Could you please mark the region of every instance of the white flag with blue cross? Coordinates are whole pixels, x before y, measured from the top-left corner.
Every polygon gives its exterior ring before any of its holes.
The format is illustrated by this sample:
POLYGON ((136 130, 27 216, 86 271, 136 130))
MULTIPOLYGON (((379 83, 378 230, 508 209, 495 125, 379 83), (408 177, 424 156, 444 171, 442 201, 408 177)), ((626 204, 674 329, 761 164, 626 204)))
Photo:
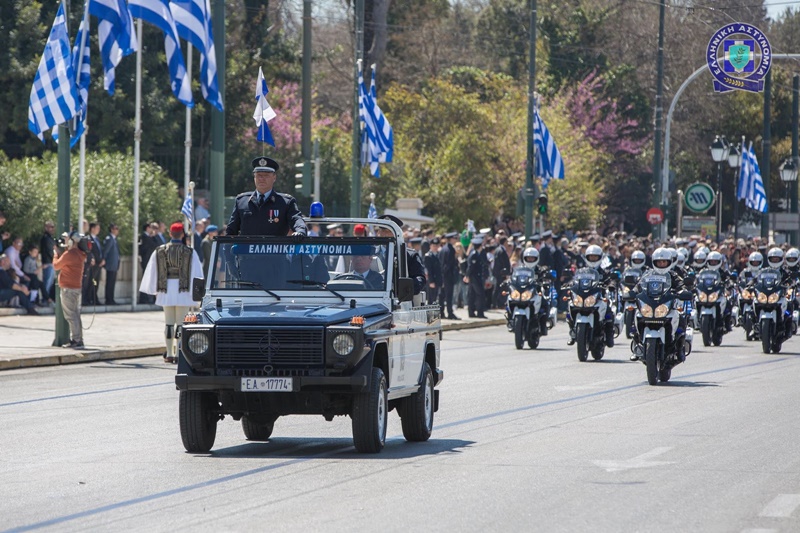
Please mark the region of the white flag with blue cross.
POLYGON ((269 144, 274 147, 275 143, 268 125, 268 122, 277 116, 275 112, 268 102, 266 98, 269 91, 261 67, 259 67, 259 72, 256 87, 255 97, 257 104, 253 116, 258 130, 257 135, 257 141, 269 144))

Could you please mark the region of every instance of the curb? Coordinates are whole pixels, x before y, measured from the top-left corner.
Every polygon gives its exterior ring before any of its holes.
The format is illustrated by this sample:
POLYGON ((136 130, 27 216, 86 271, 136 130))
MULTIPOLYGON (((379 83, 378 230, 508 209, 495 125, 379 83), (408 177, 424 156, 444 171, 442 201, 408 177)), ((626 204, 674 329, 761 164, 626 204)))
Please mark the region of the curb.
MULTIPOLYGON (((131 348, 115 348, 99 350, 75 351, 58 355, 32 355, 9 359, 0 358, 0 371, 17 369, 85 363, 109 360, 136 358, 163 355, 165 349, 163 345, 131 348)), ((489 319, 473 322, 450 323, 443 325, 442 331, 454 331, 492 326, 505 324, 506 319, 489 319)))

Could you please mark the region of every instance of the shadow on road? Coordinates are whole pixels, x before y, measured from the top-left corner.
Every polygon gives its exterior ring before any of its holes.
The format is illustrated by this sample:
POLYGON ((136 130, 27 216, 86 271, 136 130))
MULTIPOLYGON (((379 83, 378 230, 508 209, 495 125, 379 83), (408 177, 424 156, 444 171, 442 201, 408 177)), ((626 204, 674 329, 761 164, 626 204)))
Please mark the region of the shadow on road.
POLYGON ((685 387, 689 388, 700 387, 719 387, 720 385, 715 382, 700 382, 678 381, 668 381, 670 382, 660 384, 659 386, 670 387, 668 386, 679 387, 685 387))
POLYGON ((461 453, 461 449, 469 447, 475 442, 456 439, 431 439, 426 442, 410 443, 399 437, 387 439, 385 449, 379 454, 362 454, 355 451, 350 438, 317 439, 297 438, 282 438, 278 437, 265 442, 250 442, 226 448, 212 450, 208 457, 217 458, 258 458, 262 457, 279 458, 354 459, 403 459, 430 456, 446 453, 461 453))
POLYGON ((162 370, 168 371, 174 375, 176 371, 176 365, 156 362, 146 363, 125 362, 118 360, 109 360, 90 365, 90 368, 105 369, 139 369, 162 370))

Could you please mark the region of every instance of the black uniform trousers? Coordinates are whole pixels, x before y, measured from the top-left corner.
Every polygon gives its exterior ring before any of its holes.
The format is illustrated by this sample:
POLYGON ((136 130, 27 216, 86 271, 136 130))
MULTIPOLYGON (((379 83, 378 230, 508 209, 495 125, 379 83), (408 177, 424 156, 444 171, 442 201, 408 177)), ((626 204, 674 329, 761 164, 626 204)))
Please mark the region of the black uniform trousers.
POLYGON ((439 305, 441 309, 441 316, 445 316, 449 317, 454 315, 453 308, 454 282, 449 280, 444 282, 442 287, 439 292, 439 305))
POLYGON ((468 313, 470 317, 477 315, 483 315, 485 310, 486 298, 486 294, 483 281, 473 281, 471 277, 468 286, 468 297, 467 295, 468 313))

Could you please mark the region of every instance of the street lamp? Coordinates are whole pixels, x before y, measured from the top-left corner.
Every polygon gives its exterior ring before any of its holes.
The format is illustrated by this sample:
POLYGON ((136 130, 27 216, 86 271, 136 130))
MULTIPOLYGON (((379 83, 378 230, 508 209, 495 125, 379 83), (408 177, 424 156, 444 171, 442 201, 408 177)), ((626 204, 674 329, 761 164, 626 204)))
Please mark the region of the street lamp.
POLYGON ((780 177, 786 187, 786 202, 787 212, 790 212, 789 193, 789 188, 792 182, 797 181, 798 175, 798 168, 793 158, 786 158, 779 168, 780 177))
POLYGON ((726 141, 724 136, 717 135, 710 148, 713 161, 717 163, 717 220, 718 224, 717 239, 718 244, 721 240, 722 226, 721 191, 721 163, 728 159, 730 146, 726 141))
MULTIPOLYGON (((734 177, 734 241, 738 241, 738 221, 739 213, 738 180, 739 172, 737 171, 734 177)), ((728 159, 728 163, 731 168, 736 169, 740 168, 742 157, 742 153, 739 147, 731 144, 728 159)))

